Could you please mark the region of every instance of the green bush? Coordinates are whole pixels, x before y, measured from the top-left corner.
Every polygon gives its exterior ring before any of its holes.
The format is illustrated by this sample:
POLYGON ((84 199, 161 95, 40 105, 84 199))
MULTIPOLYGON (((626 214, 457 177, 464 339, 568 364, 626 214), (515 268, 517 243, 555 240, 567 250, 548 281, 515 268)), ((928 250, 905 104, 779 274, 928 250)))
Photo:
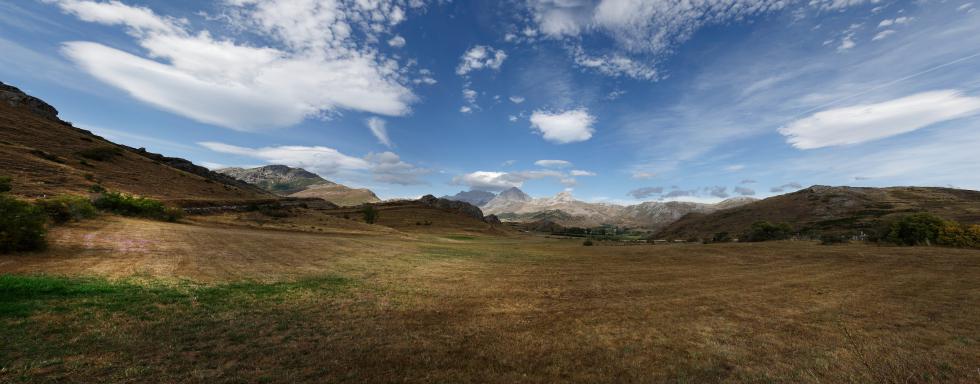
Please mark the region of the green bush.
POLYGON ((65 195, 61 195, 36 201, 35 205, 42 209, 53 222, 58 224, 92 218, 98 213, 88 198, 79 196, 65 195))
POLYGON ((46 233, 45 228, 46 217, 44 211, 37 207, 9 196, 0 195, 0 253, 35 250, 43 249, 46 245, 45 237, 46 233))
POLYGON ((717 232, 719 233, 715 233, 711 241, 714 242, 729 242, 731 241, 731 237, 728 232, 717 232))
POLYGON ((922 213, 904 216, 891 224, 889 232, 885 239, 890 242, 901 245, 929 245, 938 244, 938 237, 940 232, 944 225, 944 221, 939 217, 929 214, 922 213))
POLYGON ((752 224, 750 230, 742 237, 742 241, 757 242, 775 240, 782 240, 790 238, 793 232, 791 227, 787 224, 783 223, 771 223, 767 221, 760 221, 752 224))
POLYGON ((591 239, 587 239, 583 242, 583 246, 593 246, 594 244, 592 240, 591 239))
POLYGON ((123 151, 119 147, 111 146, 103 146, 101 147, 89 148, 76 152, 76 154, 82 157, 97 161, 107 161, 113 159, 114 157, 122 155, 123 151))
POLYGON ((0 193, 8 192, 12 189, 11 184, 12 180, 10 177, 6 176, 0 176, 0 193))
POLYGON ((95 207, 102 210, 125 216, 129 216, 142 217, 173 222, 179 220, 183 213, 178 209, 168 207, 158 200, 113 192, 104 192, 94 202, 95 207))
POLYGON ((370 205, 366 205, 362 210, 364 221, 369 224, 373 224, 377 221, 378 215, 378 211, 375 207, 370 205))
POLYGON ((975 225, 969 226, 951 221, 947 221, 940 229, 937 238, 937 243, 945 246, 967 248, 980 248, 980 225, 975 225))

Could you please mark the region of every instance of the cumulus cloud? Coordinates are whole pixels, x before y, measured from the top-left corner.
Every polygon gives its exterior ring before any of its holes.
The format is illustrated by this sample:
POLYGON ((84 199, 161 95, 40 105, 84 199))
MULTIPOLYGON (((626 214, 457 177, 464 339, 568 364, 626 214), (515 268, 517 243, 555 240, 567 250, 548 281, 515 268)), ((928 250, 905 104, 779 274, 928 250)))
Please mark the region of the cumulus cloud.
POLYGON ((521 96, 510 96, 509 99, 512 102, 516 104, 519 104, 524 102, 525 100, 525 98, 521 96))
POLYGON ((915 18, 907 17, 898 17, 893 19, 887 19, 883 20, 878 24, 878 28, 883 28, 888 27, 896 25, 906 24, 910 22, 915 18))
POLYGON ((541 133, 545 140, 555 143, 562 144, 585 141, 591 138, 594 132, 593 125, 597 119, 584 108, 572 110, 561 112, 551 112, 539 110, 533 112, 530 118, 532 128, 541 133))
POLYGON ((737 186, 733 188, 734 193, 738 194, 742 196, 752 196, 756 194, 756 191, 750 188, 739 186, 737 186))
POLYGON ((495 49, 489 46, 477 45, 465 52, 462 56, 456 70, 457 74, 462 76, 476 70, 486 69, 499 70, 499 69, 508 55, 502 50, 495 49))
POLYGON ((386 128, 386 121, 380 118, 375 117, 371 117, 366 120, 366 124, 370 130, 373 135, 377 138, 379 142, 389 148, 393 147, 386 128))
POLYGON ((594 176, 598 175, 594 172, 583 170, 573 170, 568 173, 572 176, 580 177, 587 176, 594 176))
POLYGON ((323 176, 340 175, 349 175, 368 172, 375 181, 402 185, 425 184, 420 178, 431 171, 417 167, 400 160, 399 156, 391 152, 371 153, 362 158, 347 155, 340 152, 335 149, 323 146, 282 146, 255 148, 242 147, 218 142, 200 142, 199 145, 216 152, 241 156, 262 160, 269 164, 281 164, 293 167, 303 168, 323 176))
POLYGON ((64 12, 89 22, 123 27, 145 52, 136 54, 93 42, 75 41, 64 43, 63 53, 81 68, 99 80, 128 92, 132 97, 157 107, 201 122, 239 130, 250 130, 293 125, 308 117, 321 117, 340 110, 352 110, 392 116, 407 114, 417 98, 404 84, 397 62, 354 40, 354 30, 373 36, 383 33, 404 18, 405 6, 401 1, 335 3, 331 2, 280 2, 272 0, 241 0, 221 3, 230 27, 222 30, 248 30, 276 43, 277 47, 251 45, 228 36, 217 37, 209 30, 194 30, 185 20, 159 15, 149 8, 126 5, 117 1, 51 0, 64 12))
POLYGON ((777 193, 788 191, 793 191, 801 189, 803 186, 796 182, 791 182, 780 186, 772 187, 770 188, 770 192, 777 193))
POLYGON ((406 39, 400 35, 396 35, 387 41, 388 45, 392 47, 399 48, 404 47, 406 43, 406 39))
POLYGON ((555 180, 568 187, 576 185, 577 181, 573 176, 591 176, 595 174, 586 175, 581 173, 585 171, 574 171, 570 173, 566 173, 555 170, 535 170, 531 171, 500 172, 494 171, 478 171, 455 176, 452 182, 453 184, 467 186, 473 189, 489 191, 499 191, 513 187, 521 187, 526 181, 541 179, 550 178, 555 180))
POLYGON ((663 187, 645 187, 628 191, 627 195, 631 196, 636 199, 644 199, 648 198, 652 196, 659 195, 663 193, 663 187))
POLYGON ((568 167, 572 165, 572 163, 564 160, 537 160, 534 164, 541 167, 552 168, 561 168, 568 167))
POLYGON ((787 137, 787 142, 799 149, 810 149, 833 146, 856 144, 910 132, 941 122, 969 116, 980 112, 980 97, 966 96, 955 90, 942 90, 920 93, 879 103, 839 108, 818 112, 810 116, 793 122, 779 129, 779 133, 787 137))

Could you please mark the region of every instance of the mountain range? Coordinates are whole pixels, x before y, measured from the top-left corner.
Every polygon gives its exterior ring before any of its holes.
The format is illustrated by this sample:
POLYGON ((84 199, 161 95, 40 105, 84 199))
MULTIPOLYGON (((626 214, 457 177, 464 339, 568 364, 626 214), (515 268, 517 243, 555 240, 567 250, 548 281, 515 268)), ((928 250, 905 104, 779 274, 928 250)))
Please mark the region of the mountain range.
POLYGON ((468 202, 481 208, 484 213, 497 215, 501 220, 523 222, 549 221, 564 226, 592 227, 604 224, 659 229, 690 213, 708 213, 753 202, 753 198, 741 197, 729 199, 716 204, 709 204, 686 202, 666 202, 652 201, 628 206, 605 203, 592 203, 576 200, 570 192, 560 192, 555 197, 533 198, 515 186, 494 195, 490 192, 480 191, 461 192, 444 198, 468 202))
POLYGON ((270 165, 254 168, 223 168, 215 171, 259 187, 265 190, 281 196, 311 198, 319 198, 341 206, 353 206, 368 203, 375 203, 381 201, 370 189, 356 189, 332 182, 302 168, 293 168, 283 165, 270 165))

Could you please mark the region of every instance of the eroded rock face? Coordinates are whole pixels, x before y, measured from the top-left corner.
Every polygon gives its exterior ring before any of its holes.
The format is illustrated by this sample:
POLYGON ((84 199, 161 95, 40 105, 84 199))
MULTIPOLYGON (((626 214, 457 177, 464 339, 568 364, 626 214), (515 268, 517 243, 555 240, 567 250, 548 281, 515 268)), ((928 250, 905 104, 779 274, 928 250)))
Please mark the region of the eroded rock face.
POLYGON ((499 218, 495 215, 489 215, 485 217, 484 216, 484 221, 492 226, 497 226, 502 225, 502 223, 499 218))
POLYGON ((465 202, 456 201, 437 198, 432 195, 426 195, 419 199, 421 203, 434 208, 457 213, 472 217, 482 221, 484 218, 483 212, 477 207, 465 202))
POLYGON ((0 99, 12 106, 26 108, 34 114, 41 117, 58 122, 62 122, 58 117, 58 112, 55 108, 38 98, 28 95, 16 87, 8 85, 0 82, 0 99))

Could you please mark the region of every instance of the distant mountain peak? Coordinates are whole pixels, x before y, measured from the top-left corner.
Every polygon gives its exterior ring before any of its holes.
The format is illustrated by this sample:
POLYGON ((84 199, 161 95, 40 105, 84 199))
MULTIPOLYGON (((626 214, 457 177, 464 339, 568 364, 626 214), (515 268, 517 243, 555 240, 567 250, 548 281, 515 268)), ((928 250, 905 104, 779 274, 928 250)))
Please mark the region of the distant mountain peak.
POLYGON ((469 191, 462 191, 452 196, 443 196, 442 199, 465 202, 479 207, 483 206, 497 196, 494 193, 480 190, 471 190, 469 191))
POLYGON ((495 199, 500 199, 508 201, 529 201, 533 200, 533 198, 518 188, 516 187, 512 187, 501 192, 495 199))

